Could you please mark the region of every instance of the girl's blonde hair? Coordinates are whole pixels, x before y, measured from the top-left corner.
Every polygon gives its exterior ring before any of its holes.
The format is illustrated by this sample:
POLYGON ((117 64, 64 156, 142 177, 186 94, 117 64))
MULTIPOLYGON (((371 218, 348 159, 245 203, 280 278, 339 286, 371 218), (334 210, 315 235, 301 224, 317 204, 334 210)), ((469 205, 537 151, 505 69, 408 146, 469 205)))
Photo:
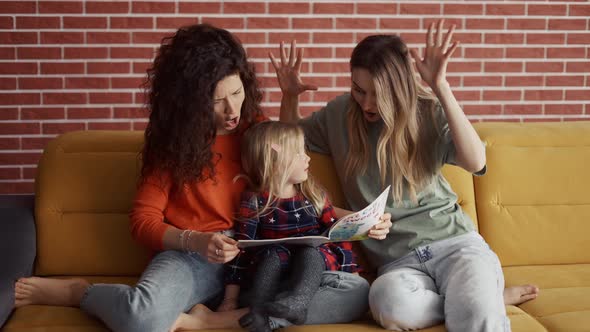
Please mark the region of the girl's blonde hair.
MULTIPOLYGON (((298 125, 272 121, 266 121, 252 126, 245 134, 242 142, 241 157, 243 170, 252 190, 256 192, 268 192, 269 197, 264 207, 258 209, 258 215, 262 214, 273 207, 277 202, 280 189, 285 186, 293 170, 292 166, 295 158, 301 158, 300 154, 306 152, 301 150, 304 140, 303 130, 298 125)), ((325 205, 325 191, 309 176, 307 180, 296 185, 296 189, 304 195, 312 204, 314 208, 313 215, 320 215, 325 205)))
MULTIPOLYGON (((434 111, 437 103, 435 97, 422 87, 414 74, 407 47, 399 37, 394 35, 375 35, 367 37, 358 44, 353 51, 350 62, 351 70, 358 68, 367 69, 372 76, 375 88, 377 109, 384 123, 376 148, 377 160, 382 186, 388 185, 387 181, 391 182, 394 201, 400 203, 404 194, 404 186, 407 186, 410 199, 417 202, 417 191, 424 187, 438 170, 435 161, 434 147, 438 136, 437 126, 425 127, 426 124, 434 124, 434 111)), ((366 173, 369 154, 367 132, 367 125, 363 118, 362 109, 351 96, 351 108, 348 113, 347 123, 350 145, 350 150, 345 165, 345 176, 366 173)))

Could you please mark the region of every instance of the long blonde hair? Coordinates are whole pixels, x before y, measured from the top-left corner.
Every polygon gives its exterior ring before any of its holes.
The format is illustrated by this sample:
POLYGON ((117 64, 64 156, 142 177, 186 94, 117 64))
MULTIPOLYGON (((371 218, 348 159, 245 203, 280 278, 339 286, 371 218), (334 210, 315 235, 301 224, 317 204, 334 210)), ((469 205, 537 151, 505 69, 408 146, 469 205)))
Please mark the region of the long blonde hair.
MULTIPOLYGON (((425 124, 434 124, 434 113, 436 102, 434 96, 422 87, 415 76, 408 54, 408 48, 399 37, 394 35, 375 35, 364 38, 354 49, 350 61, 351 70, 357 68, 366 69, 372 75, 375 88, 377 108, 384 124, 376 148, 377 162, 383 187, 387 186, 387 178, 391 176, 392 193, 395 202, 400 202, 404 194, 404 186, 408 187, 408 194, 412 201, 417 202, 417 193, 432 177, 438 170, 435 161, 434 147, 438 136, 436 125, 429 129, 425 124)), ((368 148, 367 125, 363 117, 362 109, 351 96, 351 108, 348 113, 347 124, 350 144, 350 148, 345 165, 345 175, 365 174, 370 156, 368 148)))
MULTIPOLYGON (((268 192, 269 197, 264 207, 258 209, 257 216, 262 214, 276 205, 280 189, 284 187, 293 171, 292 167, 294 159, 298 157, 304 138, 303 130, 297 125, 271 121, 267 121, 254 125, 248 129, 243 138, 241 152, 242 168, 253 192, 268 192)), ((319 216, 323 210, 326 196, 324 190, 314 181, 310 175, 306 181, 296 185, 296 189, 304 195, 312 204, 314 208, 313 214, 319 216)))

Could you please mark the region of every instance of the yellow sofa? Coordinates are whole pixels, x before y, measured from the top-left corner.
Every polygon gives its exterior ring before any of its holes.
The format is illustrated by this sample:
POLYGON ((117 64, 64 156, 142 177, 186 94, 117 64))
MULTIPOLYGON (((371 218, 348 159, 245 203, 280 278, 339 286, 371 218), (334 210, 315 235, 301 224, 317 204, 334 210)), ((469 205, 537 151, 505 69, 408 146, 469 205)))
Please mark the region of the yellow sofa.
MULTIPOLYGON (((478 123, 476 129, 487 144, 488 174, 477 179, 456 167, 446 166, 443 171, 460 197, 459 202, 476 223, 480 232, 499 256, 503 265, 507 285, 534 283, 541 287, 540 297, 518 307, 507 306, 513 331, 590 331, 590 195, 588 189, 590 182, 590 123, 586 122, 521 124, 507 123, 478 123)), ((34 274, 44 276, 82 276, 93 282, 117 282, 133 284, 147 262, 148 254, 129 236, 127 216, 134 194, 139 165, 137 154, 142 144, 142 132, 102 131, 65 133, 48 145, 38 167, 35 214, 37 233, 37 256, 34 274)), ((106 331, 100 321, 75 308, 30 305, 16 310, 3 328, 6 332, 29 331, 106 331)), ((312 172, 327 188, 336 204, 342 204, 343 199, 330 159, 315 153, 312 157, 312 172)), ((376 331, 382 329, 368 318, 351 324, 289 327, 284 331, 376 331)), ((445 331, 444 326, 440 325, 422 331, 445 331)))

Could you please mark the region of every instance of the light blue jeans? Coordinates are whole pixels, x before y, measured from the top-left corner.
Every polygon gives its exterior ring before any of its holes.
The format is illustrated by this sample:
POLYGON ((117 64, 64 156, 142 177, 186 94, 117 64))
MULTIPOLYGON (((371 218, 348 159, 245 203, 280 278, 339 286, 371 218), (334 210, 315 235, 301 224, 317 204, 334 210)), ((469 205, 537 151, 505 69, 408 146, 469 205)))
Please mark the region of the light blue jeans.
POLYGON ((471 232, 459 236, 434 242, 417 248, 401 258, 380 268, 379 276, 371 286, 369 297, 370 308, 374 318, 387 330, 404 331, 426 328, 444 322, 449 332, 470 331, 510 332, 510 322, 507 318, 503 299, 504 279, 499 259, 477 232, 471 232))
MULTIPOLYGON (((205 303, 223 294, 224 289, 223 278, 223 265, 209 263, 198 254, 188 254, 180 251, 170 250, 159 253, 154 257, 134 287, 118 284, 95 284, 89 287, 82 300, 80 306, 83 310, 100 319, 113 331, 158 331, 167 331, 182 312, 186 312, 198 303, 205 303)), ((342 272, 324 272, 321 287, 314 297, 309 309, 306 324, 345 323, 359 318, 367 311, 369 286, 366 280, 356 275, 342 272)), ((271 327, 276 328, 291 325, 287 320, 271 318, 271 327)))

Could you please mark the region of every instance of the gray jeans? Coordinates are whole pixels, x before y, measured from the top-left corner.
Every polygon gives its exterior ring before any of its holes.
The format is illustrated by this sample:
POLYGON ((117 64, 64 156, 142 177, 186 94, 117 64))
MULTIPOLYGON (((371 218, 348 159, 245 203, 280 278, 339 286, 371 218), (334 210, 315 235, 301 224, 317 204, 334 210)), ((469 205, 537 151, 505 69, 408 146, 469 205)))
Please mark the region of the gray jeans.
MULTIPOLYGON (((208 302, 224 292, 223 276, 223 265, 209 263, 197 254, 189 254, 179 251, 169 250, 160 253, 154 257, 134 287, 118 284, 95 284, 89 287, 82 300, 80 306, 84 311, 99 318, 113 331, 167 331, 181 313, 190 310, 195 304, 208 302)), ((367 311, 369 286, 366 280, 356 275, 342 272, 327 272, 323 274, 321 287, 314 297, 309 309, 306 324, 323 324, 348 322, 359 318, 367 311)), ((291 324, 283 319, 271 319, 271 325, 276 328, 291 324)))
POLYGON ((478 233, 472 232, 459 236, 434 242, 417 248, 401 258, 380 268, 379 276, 371 286, 369 300, 373 317, 386 329, 400 331, 420 329, 435 325, 444 321, 448 332, 463 331, 485 331, 494 332, 501 331, 510 332, 510 322, 507 318, 503 299, 504 277, 498 257, 489 247, 478 233))

